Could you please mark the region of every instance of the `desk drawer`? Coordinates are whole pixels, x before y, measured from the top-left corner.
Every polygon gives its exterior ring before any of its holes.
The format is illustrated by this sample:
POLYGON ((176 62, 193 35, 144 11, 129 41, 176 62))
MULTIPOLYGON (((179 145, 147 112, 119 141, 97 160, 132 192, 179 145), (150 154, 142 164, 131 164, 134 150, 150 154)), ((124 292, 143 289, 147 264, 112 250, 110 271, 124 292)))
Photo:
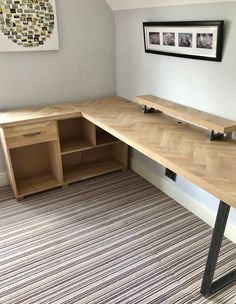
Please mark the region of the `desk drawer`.
POLYGON ((30 145, 45 142, 56 140, 58 137, 56 122, 54 121, 48 121, 50 122, 46 122, 31 124, 23 125, 14 127, 10 127, 5 129, 4 130, 5 135, 8 148, 13 148, 30 145))

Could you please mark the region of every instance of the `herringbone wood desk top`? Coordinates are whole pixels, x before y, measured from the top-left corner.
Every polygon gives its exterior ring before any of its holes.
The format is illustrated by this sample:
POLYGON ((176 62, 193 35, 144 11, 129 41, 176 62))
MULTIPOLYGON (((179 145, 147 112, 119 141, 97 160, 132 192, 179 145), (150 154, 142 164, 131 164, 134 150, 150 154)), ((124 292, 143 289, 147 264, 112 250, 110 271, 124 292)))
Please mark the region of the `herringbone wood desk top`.
POLYGON ((13 125, 44 120, 59 119, 63 119, 67 117, 72 117, 81 113, 84 117, 139 151, 147 156, 199 186, 229 205, 236 208, 236 142, 231 140, 220 142, 212 142, 207 139, 207 131, 203 129, 184 123, 179 123, 179 120, 170 117, 160 113, 148 114, 143 114, 140 110, 140 106, 134 103, 118 97, 110 98, 74 104, 66 104, 38 109, 15 111, 13 116, 11 112, 0 114, 0 124, 3 128, 13 125))

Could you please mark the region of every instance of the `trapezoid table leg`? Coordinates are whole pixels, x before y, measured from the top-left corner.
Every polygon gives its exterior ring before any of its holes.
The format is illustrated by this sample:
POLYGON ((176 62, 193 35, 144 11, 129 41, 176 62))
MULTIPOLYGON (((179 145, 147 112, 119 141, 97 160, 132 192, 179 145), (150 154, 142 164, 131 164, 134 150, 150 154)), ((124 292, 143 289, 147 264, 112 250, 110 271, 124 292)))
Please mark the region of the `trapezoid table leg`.
POLYGON ((217 216, 214 229, 211 243, 207 261, 201 288, 201 294, 206 298, 212 295, 218 291, 224 288, 235 281, 236 281, 236 270, 234 270, 219 279, 214 282, 213 281, 216 267, 219 254, 228 218, 230 209, 230 206, 221 201, 219 207, 217 216))

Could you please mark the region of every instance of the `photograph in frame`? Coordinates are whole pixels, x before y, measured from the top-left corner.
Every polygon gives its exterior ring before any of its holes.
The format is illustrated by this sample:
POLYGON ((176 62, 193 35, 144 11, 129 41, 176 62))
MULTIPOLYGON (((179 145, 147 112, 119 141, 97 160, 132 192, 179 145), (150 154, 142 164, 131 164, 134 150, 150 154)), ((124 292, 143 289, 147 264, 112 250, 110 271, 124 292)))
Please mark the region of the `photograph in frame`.
POLYGON ((223 35, 224 21, 220 21, 194 21, 172 22, 147 22, 143 23, 145 52, 149 53, 181 57, 214 61, 222 61, 223 35))

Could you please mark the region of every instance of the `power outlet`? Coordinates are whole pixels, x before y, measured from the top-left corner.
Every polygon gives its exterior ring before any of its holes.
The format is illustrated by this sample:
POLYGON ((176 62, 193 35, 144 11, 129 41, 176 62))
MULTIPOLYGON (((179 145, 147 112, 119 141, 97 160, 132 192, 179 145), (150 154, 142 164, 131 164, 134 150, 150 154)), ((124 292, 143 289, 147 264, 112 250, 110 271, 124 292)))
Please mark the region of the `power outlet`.
POLYGON ((167 168, 166 167, 165 174, 166 176, 173 181, 176 182, 177 176, 177 174, 169 169, 167 168))

